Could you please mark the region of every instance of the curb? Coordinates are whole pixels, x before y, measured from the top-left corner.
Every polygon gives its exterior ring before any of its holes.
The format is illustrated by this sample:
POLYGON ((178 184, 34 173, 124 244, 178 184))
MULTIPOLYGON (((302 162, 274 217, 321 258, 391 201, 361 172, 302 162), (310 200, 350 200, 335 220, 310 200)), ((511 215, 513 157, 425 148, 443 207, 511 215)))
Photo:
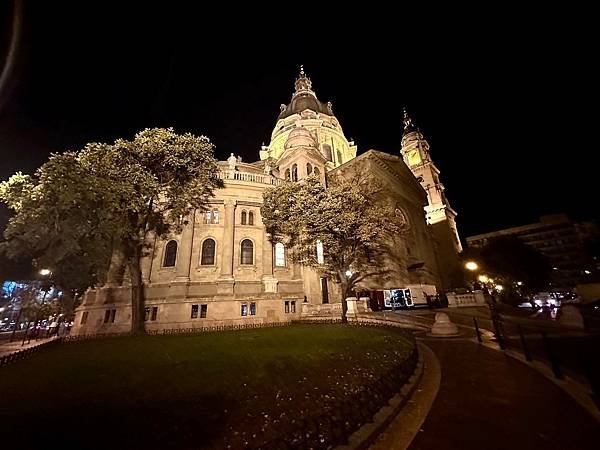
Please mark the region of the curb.
POLYGON ((335 450, 361 450, 366 449, 375 442, 376 438, 387 428, 410 399, 416 390, 421 380, 424 370, 423 354, 419 350, 419 358, 414 372, 398 393, 388 400, 388 405, 382 407, 378 412, 374 414, 372 422, 364 424, 356 431, 349 436, 348 440, 348 444, 335 447, 335 450))

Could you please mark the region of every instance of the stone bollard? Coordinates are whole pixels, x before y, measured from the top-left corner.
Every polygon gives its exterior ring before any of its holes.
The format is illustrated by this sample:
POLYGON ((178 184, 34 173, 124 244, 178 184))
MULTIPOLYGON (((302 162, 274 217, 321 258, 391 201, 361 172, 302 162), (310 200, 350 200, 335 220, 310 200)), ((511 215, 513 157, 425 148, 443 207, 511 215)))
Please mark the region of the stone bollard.
POLYGON ((459 335, 458 327, 452 322, 447 314, 442 312, 437 312, 435 318, 435 322, 428 336, 437 337, 453 337, 459 335))

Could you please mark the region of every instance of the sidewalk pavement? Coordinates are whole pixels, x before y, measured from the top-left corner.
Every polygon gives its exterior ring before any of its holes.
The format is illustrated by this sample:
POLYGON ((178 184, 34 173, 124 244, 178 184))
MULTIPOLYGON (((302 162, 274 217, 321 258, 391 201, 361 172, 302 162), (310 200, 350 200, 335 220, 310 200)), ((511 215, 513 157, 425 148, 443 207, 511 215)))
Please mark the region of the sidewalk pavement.
POLYGON ((408 448, 414 450, 438 448, 442 449, 545 449, 595 449, 600 431, 600 425, 593 417, 553 383, 524 364, 501 353, 464 339, 448 340, 421 337, 420 341, 432 349, 440 361, 442 374, 439 392, 420 431, 408 448))
POLYGON ((38 340, 32 339, 24 345, 22 345, 22 337, 12 342, 7 342, 0 344, 0 357, 23 350, 27 348, 32 347, 57 339, 56 335, 48 338, 39 338, 38 340))

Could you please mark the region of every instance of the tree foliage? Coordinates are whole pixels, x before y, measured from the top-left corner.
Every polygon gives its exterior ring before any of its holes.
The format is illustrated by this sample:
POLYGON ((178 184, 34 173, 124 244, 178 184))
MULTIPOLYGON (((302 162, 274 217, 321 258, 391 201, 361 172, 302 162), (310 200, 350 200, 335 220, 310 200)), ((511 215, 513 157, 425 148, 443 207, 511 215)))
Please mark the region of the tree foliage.
POLYGON ((131 140, 118 139, 114 144, 90 143, 80 151, 54 155, 32 176, 17 174, 0 186, 0 197, 15 213, 8 225, 4 245, 9 255, 15 256, 27 252, 41 264, 51 267, 56 278, 68 273, 71 283, 78 276, 82 277, 80 285, 92 285, 102 271, 106 271, 110 253, 117 250, 124 255, 132 285, 132 332, 143 331, 143 317, 144 303, 140 262, 145 250, 149 233, 163 236, 181 227, 192 210, 205 208, 208 200, 222 183, 216 176, 217 162, 213 154, 214 147, 206 137, 175 133, 172 129, 144 129, 131 140))
POLYGON ((327 188, 315 177, 310 177, 298 183, 287 182, 282 186, 267 190, 264 194, 264 202, 261 213, 266 229, 274 241, 282 241, 291 249, 290 256, 292 260, 314 268, 340 285, 342 294, 342 306, 345 320, 346 304, 345 299, 352 290, 368 277, 384 275, 388 270, 383 262, 394 236, 400 229, 391 218, 395 216, 392 207, 381 203, 379 197, 380 187, 369 180, 356 178, 346 179, 339 177, 329 179, 327 188), (319 241, 323 247, 323 261, 319 260, 316 248, 319 241))
POLYGON ((516 237, 508 236, 491 239, 483 248, 468 248, 463 255, 465 259, 475 259, 481 267, 482 272, 494 277, 501 277, 506 283, 510 295, 510 288, 517 282, 522 282, 525 290, 537 290, 546 288, 549 279, 550 267, 545 257, 516 237))

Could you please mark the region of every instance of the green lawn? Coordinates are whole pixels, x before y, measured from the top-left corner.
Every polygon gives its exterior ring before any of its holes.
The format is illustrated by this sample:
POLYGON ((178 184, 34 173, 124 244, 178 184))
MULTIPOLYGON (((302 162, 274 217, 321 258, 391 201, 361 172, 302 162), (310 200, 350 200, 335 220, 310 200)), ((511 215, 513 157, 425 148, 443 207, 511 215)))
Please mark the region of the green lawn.
POLYGON ((29 358, 0 370, 0 419, 3 447, 12 441, 20 449, 42 445, 67 448, 217 448, 258 446, 261 440, 272 440, 299 421, 322 414, 343 397, 354 394, 408 357, 414 347, 410 336, 397 330, 333 325, 295 325, 289 327, 183 335, 129 337, 67 343, 43 350, 29 358))

